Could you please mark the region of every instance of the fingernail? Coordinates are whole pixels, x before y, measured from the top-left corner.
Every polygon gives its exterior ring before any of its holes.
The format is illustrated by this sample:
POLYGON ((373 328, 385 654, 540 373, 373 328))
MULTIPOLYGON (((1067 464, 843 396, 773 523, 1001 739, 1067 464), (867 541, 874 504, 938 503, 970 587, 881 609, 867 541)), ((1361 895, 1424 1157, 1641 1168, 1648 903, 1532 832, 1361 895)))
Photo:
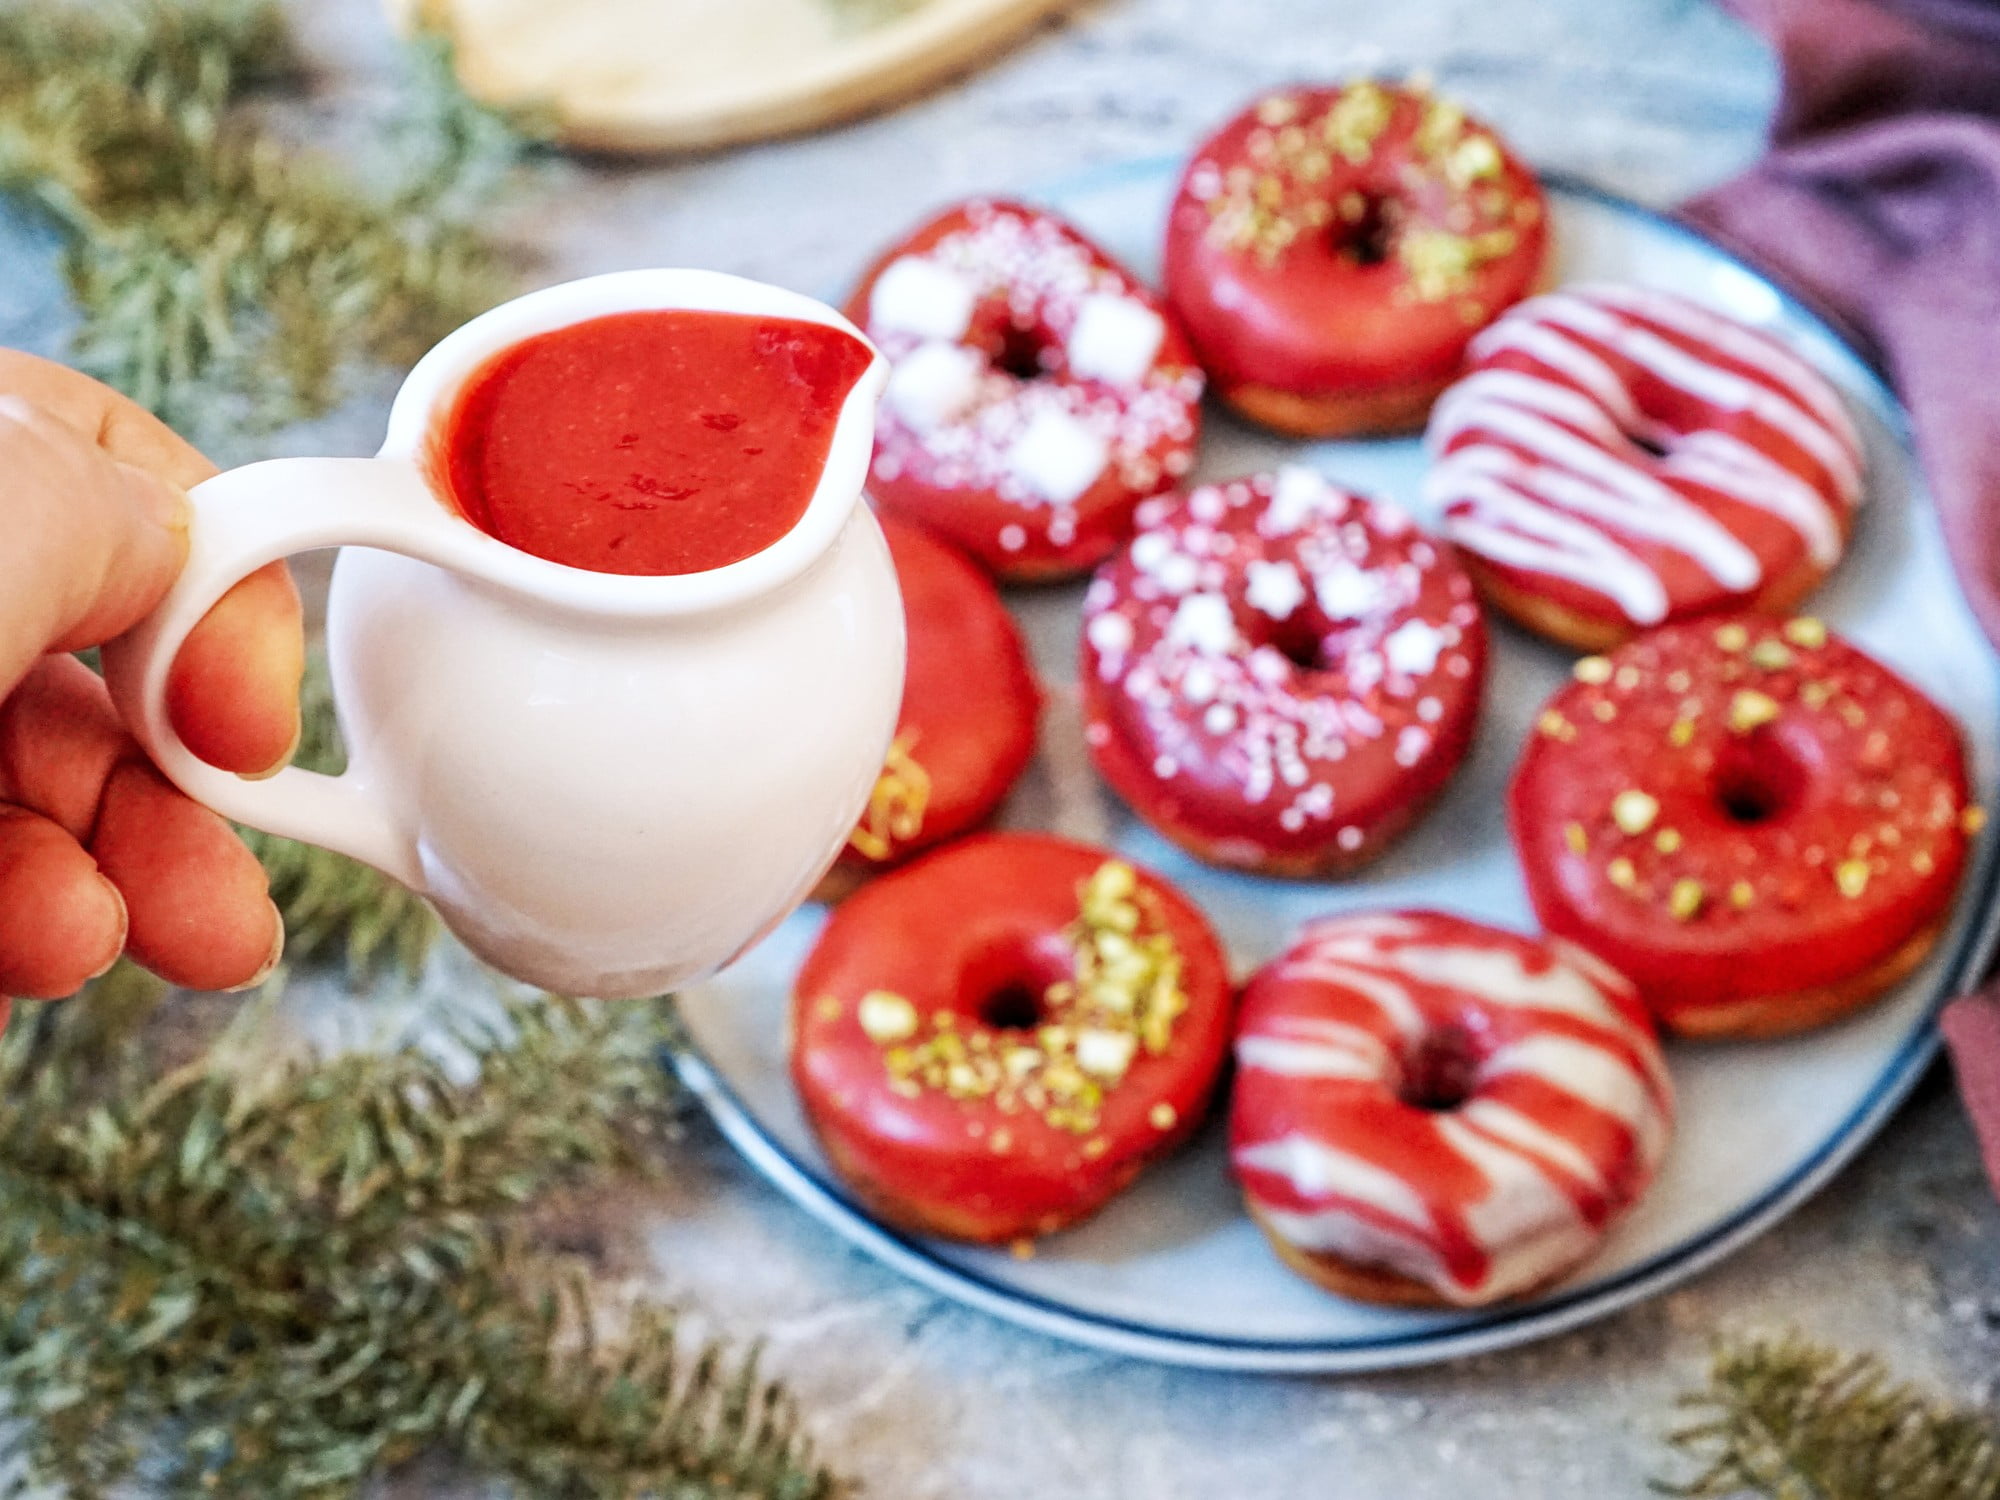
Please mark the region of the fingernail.
POLYGON ((123 471, 130 493, 152 519, 170 532, 185 533, 191 526, 192 506, 185 491, 154 474, 128 464, 121 463, 117 466, 123 471))
POLYGON ((111 948, 109 957, 102 965, 87 976, 86 983, 100 978, 114 968, 124 953, 130 926, 130 914, 121 892, 111 881, 100 875, 98 878, 103 889, 117 910, 119 923, 117 939, 111 948))
POLYGON ((303 735, 303 722, 302 717, 294 726, 290 743, 281 757, 266 769, 257 772, 239 773, 242 780, 253 782, 258 782, 270 779, 288 767, 300 748, 303 735))
POLYGON ((276 969, 283 956, 285 945, 285 934, 282 916, 273 903, 271 909, 277 930, 275 941, 267 959, 251 978, 240 984, 229 989, 226 993, 240 993, 254 989, 266 982, 276 969))

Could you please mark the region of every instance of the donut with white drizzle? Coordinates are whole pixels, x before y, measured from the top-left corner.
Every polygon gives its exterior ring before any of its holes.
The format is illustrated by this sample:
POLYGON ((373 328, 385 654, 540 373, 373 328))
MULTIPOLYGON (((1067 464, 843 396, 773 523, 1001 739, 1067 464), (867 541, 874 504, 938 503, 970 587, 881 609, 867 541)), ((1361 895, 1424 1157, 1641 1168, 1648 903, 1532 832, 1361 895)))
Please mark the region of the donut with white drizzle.
POLYGON ((1050 1233, 1099 1209, 1147 1165, 1185 1140, 1205 1116, 1228 1053, 1232 992, 1224 955, 1200 910, 1165 880, 1104 851, 1045 834, 981 834, 957 841, 871 882, 836 909, 795 979, 791 1072, 807 1117, 835 1167, 875 1213, 906 1229, 984 1243, 1007 1243, 1050 1233))
POLYGON ((1581 1265, 1648 1188, 1670 1141, 1673 1093, 1654 1034, 1628 983, 1587 955, 1449 914, 1402 911, 1335 916, 1309 926, 1294 947, 1252 977, 1239 1011, 1230 1135, 1231 1162, 1253 1215, 1288 1266, 1340 1295, 1381 1303, 1470 1307, 1532 1292, 1581 1265))
POLYGON ((1826 1023, 1873 999, 1914 969, 1943 930, 1981 812, 1968 806, 1964 752, 1956 725, 1920 691, 1810 618, 1785 621, 1748 615, 1670 625, 1638 637, 1608 656, 1586 656, 1544 710, 1513 774, 1508 815, 1529 895, 1545 930, 1591 951, 1629 977, 1666 1030, 1697 1038, 1770 1037, 1826 1023))
POLYGON ((1469 372, 1439 400, 1427 433, 1434 460, 1425 489, 1487 598, 1531 628, 1582 649, 1603 650, 1641 629, 1698 615, 1743 608, 1785 614, 1814 589, 1841 556, 1862 490, 1864 463, 1859 437, 1835 389, 1810 364, 1772 337, 1679 295, 1636 287, 1590 284, 1546 294, 1519 305, 1472 341, 1469 372))
POLYGON ((1472 585, 1446 549, 1422 533, 1396 505, 1351 494, 1300 466, 1144 502, 1133 542, 1100 570, 1085 594, 1080 670, 1089 754, 1102 775, 1144 822, 1212 863, 1298 877, 1353 867, 1377 855, 1437 794, 1463 757, 1476 726, 1487 655, 1486 631, 1472 585))
POLYGON ((1493 131, 1419 84, 1358 79, 1336 87, 1290 86, 1260 97, 1195 150, 1169 212, 1163 256, 1165 288, 1221 398, 1249 418, 1286 434, 1319 437, 1412 431, 1460 368, 1471 334, 1535 288, 1548 258, 1548 214, 1536 178, 1493 131))
POLYGON ((1182 333, 1154 294, 1087 237, 1052 213, 1015 203, 980 198, 944 211, 880 257, 862 279, 846 308, 893 366, 878 418, 869 488, 882 510, 906 516, 955 542, 1003 579, 1028 580, 1072 575, 1092 567, 1125 537, 1137 501, 1175 485, 1193 464, 1204 378, 1182 333))

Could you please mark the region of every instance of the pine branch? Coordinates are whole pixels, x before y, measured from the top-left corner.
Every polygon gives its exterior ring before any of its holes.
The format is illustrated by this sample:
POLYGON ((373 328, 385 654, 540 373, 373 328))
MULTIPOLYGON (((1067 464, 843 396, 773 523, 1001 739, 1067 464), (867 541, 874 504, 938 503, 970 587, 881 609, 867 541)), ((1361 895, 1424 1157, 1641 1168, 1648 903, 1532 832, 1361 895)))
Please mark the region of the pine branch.
POLYGON ((1662 1494, 1710 1500, 2000 1500, 2000 1430, 1990 1413, 1951 1409, 1913 1388, 1895 1382, 1880 1361, 1785 1338, 1736 1341, 1717 1349, 1706 1389, 1681 1399, 1690 1419, 1668 1437, 1671 1445, 1694 1470, 1691 1478, 1654 1486, 1662 1494))
POLYGON ((745 1359, 713 1346, 683 1350, 670 1311, 642 1302, 616 1328, 579 1277, 565 1277, 508 1226, 509 1214, 563 1183, 634 1161, 634 1122, 658 1121, 672 1094, 656 1056, 660 1018, 643 1006, 593 1008, 544 1001, 510 1009, 507 1035, 478 1038, 481 1078, 465 1085, 419 1052, 342 1056, 259 1078, 204 1062, 141 1090, 101 1098, 71 1075, 82 1056, 49 1035, 70 1023, 62 1007, 27 1007, 0 1047, 0 1386, 25 1425, 29 1469, 79 1495, 101 1494, 144 1463, 173 1493, 313 1497, 357 1495, 371 1476, 426 1449, 443 1448, 543 1495, 823 1500, 842 1488, 810 1459, 789 1401, 745 1359))
POLYGON ((46 0, 0 8, 0 190, 38 205, 65 237, 64 267, 81 315, 73 357, 201 442, 327 410, 355 360, 403 362, 505 292, 498 254, 468 222, 520 157, 525 137, 461 96, 434 55, 445 44, 428 38, 418 50, 413 118, 393 136, 402 153, 388 195, 368 194, 318 158, 283 147, 234 108, 252 88, 290 66, 289 42, 274 0, 46 0))

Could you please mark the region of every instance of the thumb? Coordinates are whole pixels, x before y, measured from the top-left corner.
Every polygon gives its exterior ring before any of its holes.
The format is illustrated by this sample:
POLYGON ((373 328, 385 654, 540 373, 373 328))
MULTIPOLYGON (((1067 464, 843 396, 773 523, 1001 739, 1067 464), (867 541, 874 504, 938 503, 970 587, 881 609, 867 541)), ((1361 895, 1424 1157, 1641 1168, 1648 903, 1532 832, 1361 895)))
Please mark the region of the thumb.
POLYGON ((136 624, 161 598, 184 563, 187 546, 188 504, 182 492, 153 475, 111 458, 87 435, 18 396, 0 395, 0 544, 0 698, 8 694, 41 654, 99 644, 136 624))

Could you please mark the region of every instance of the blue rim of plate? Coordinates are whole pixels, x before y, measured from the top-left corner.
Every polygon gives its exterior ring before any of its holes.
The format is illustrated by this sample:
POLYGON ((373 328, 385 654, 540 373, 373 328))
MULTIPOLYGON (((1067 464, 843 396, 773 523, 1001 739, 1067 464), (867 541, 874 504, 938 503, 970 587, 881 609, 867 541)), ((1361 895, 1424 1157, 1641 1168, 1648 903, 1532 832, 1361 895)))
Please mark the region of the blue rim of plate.
MULTIPOLYGON (((1701 1233, 1607 1279, 1516 1306, 1503 1305, 1455 1324, 1354 1340, 1277 1340, 1203 1335, 1090 1312, 997 1281, 944 1259, 916 1239, 883 1227, 845 1196, 837 1184, 797 1158, 769 1134, 691 1040, 668 1050, 670 1065, 739 1155, 786 1196, 883 1263, 933 1291, 1045 1335, 1118 1354, 1181 1366, 1260 1373, 1352 1373, 1428 1364, 1512 1347, 1560 1334, 1639 1302, 1697 1274, 1753 1240, 1815 1195, 1870 1142, 1915 1087, 1940 1049, 1937 1016, 1947 1002, 1977 986, 2000 949, 2000 834, 1989 833, 1958 910, 1981 913, 1966 925, 1932 1002, 1884 1068, 1875 1085, 1815 1152, 1777 1185, 1701 1233)), ((1911 445, 1907 415, 1880 368, 1831 320, 1775 278, 1680 219, 1565 173, 1544 173, 1545 188, 1618 210, 1719 255, 1766 287, 1790 316, 1809 324, 1858 362, 1904 451, 1911 445)), ((1173 170, 1178 158, 1154 157, 1123 162, 1060 180, 1034 196, 1051 202, 1173 170)))

